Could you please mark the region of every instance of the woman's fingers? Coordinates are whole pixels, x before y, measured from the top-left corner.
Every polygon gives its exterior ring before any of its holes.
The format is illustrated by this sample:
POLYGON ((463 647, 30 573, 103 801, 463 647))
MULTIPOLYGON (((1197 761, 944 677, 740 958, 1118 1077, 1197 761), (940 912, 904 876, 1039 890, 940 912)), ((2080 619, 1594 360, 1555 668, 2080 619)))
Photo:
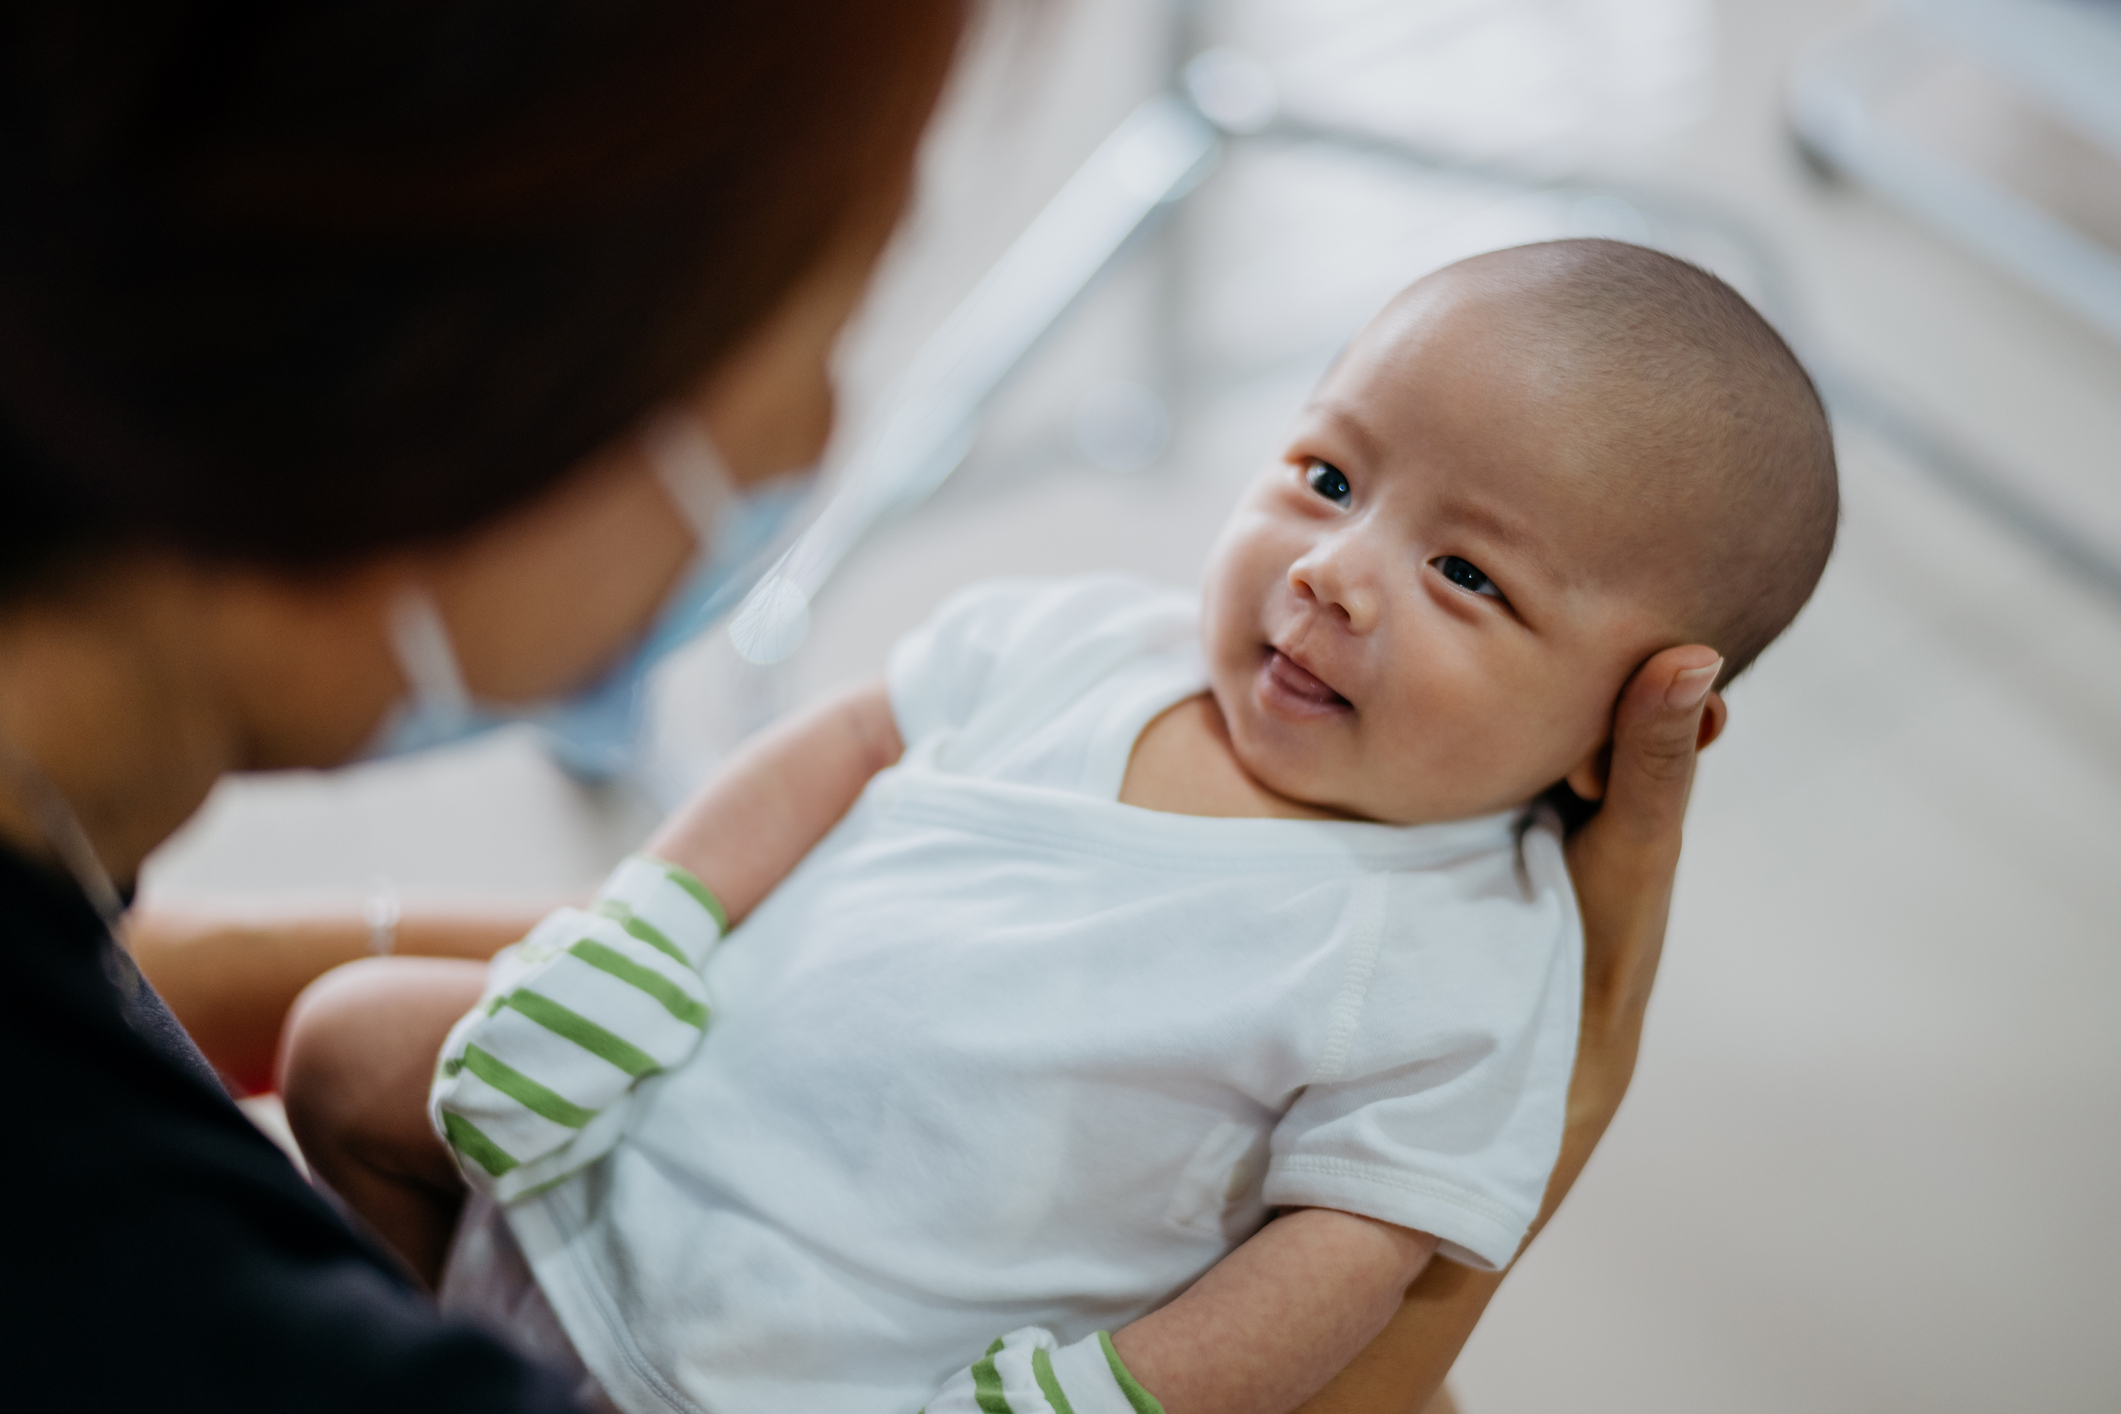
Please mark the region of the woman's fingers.
POLYGON ((1616 710, 1611 765, 1602 809, 1585 833, 1598 832, 1600 849, 1637 849, 1657 859, 1675 859, 1705 712, 1721 713, 1720 703, 1711 708, 1712 687, 1723 660, 1712 648, 1692 645, 1662 651, 1645 663, 1625 689, 1616 710))
POLYGON ((1610 769, 1600 809, 1567 843, 1568 860, 1585 927, 1584 998, 1563 1143, 1534 1232, 1544 1225, 1569 1190, 1621 1103, 1632 1077, 1645 1011, 1659 963, 1696 752, 1722 726, 1723 706, 1710 690, 1722 661, 1714 650, 1696 645, 1667 650, 1648 660, 1624 689, 1616 713, 1610 769))
POLYGON ((1693 644, 1664 651, 1646 662, 1624 690, 1616 712, 1611 764, 1601 809, 1569 840, 1568 855, 1586 930, 1584 1009, 1572 1110, 1609 1119, 1631 1077, 1644 1012, 1659 962, 1682 835, 1682 827, 1699 744, 1720 729, 1724 708, 1711 689, 1722 660, 1715 650, 1693 644))

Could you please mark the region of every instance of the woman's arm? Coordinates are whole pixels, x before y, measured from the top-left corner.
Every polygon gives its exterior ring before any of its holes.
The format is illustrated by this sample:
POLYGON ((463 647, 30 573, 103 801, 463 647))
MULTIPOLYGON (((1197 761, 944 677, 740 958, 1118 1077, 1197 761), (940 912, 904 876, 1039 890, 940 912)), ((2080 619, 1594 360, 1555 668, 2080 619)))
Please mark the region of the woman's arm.
MULTIPOLYGON (((871 777, 897 760, 902 748, 884 685, 876 680, 833 697, 756 736, 649 840, 645 852, 685 867, 706 882, 736 922, 748 913, 842 817, 871 777)), ((213 1064, 243 1090, 269 1089, 284 1017, 304 987, 331 969, 372 955, 371 930, 358 908, 194 909, 178 906, 146 908, 129 919, 126 940, 143 971, 213 1064)), ((407 909, 396 924, 392 950, 396 955, 485 959, 522 937, 563 898, 542 903, 407 909)))
MULTIPOLYGON (((147 977, 214 1066, 242 1091, 269 1090, 283 1021, 295 999, 309 983, 335 967, 373 955, 371 929, 359 908, 245 906, 212 908, 174 905, 143 908, 128 917, 124 939, 147 977)), ((485 959, 523 936, 560 898, 545 906, 517 903, 407 910, 396 924, 391 951, 399 955, 485 959)))
MULTIPOLYGON (((1694 646, 1663 651, 1644 665, 1625 690, 1616 712, 1613 760, 1605 799, 1598 813, 1569 840, 1568 857, 1586 927, 1585 998, 1562 1149, 1531 1235, 1536 1236, 1571 1188, 1620 1105, 1634 1068, 1646 1008, 1659 962, 1697 746, 1709 715, 1706 677, 1689 683, 1680 676, 1718 661, 1713 650, 1694 646)), ((1453 1262, 1429 1262, 1383 1330, 1328 1386, 1302 1406, 1308 1414, 1415 1414, 1431 1401, 1505 1274, 1476 1272, 1453 1262)))

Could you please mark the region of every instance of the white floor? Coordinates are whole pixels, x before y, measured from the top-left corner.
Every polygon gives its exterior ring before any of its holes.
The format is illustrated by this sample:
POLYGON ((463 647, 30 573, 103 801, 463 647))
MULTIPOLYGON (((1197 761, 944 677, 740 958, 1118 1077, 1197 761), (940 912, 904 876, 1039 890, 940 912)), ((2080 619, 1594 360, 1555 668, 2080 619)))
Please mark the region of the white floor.
MULTIPOLYGON (((1732 733, 1705 759, 1663 980, 1635 1094, 1564 1214, 1522 1264, 1463 1360, 1457 1382, 1469 1411, 2090 1411, 2120 1409, 2121 1216, 2121 606, 2094 596, 1940 490, 1897 450, 1852 426, 1843 437, 1846 518, 1840 550, 1813 606, 1734 694, 1732 733)), ((1329 153, 1240 152, 1033 362, 955 483, 857 552, 817 606, 811 640, 779 669, 745 668, 719 643, 690 652, 664 683, 655 780, 586 792, 518 737, 341 777, 231 783, 150 871, 150 898, 244 891, 357 894, 384 873, 408 894, 551 894, 586 883, 645 829, 662 797, 750 726, 827 685, 877 669, 890 640, 955 585, 982 575, 1123 565, 1182 582, 1197 573, 1221 512, 1332 347, 1388 289, 1459 250, 1636 219, 1605 205, 1392 171, 1329 153), (1172 444, 1155 466, 1125 474, 1090 468, 1068 434, 1079 397, 1113 377, 1159 387, 1175 415, 1172 444)), ((1815 351, 1906 398, 2121 554, 2121 348, 1862 194, 1809 181, 1781 143, 1776 90, 1795 52, 1852 12, 1841 2, 1407 3, 1380 39, 1372 0, 1230 6, 1204 31, 1279 55, 1293 102, 1350 66, 1343 103, 1427 139, 1473 122, 1496 92, 1450 95, 1420 46, 1473 41, 1571 72, 1551 42, 1570 27, 1644 37, 1634 89, 1607 53, 1597 84, 1502 93, 1494 155, 1570 170, 1585 164, 1736 211, 1786 260, 1797 306, 1780 312, 1815 351)), ((1155 84, 1164 53, 1152 13, 1122 0, 1035 15, 983 53, 936 145, 932 187, 849 359, 855 421, 885 377, 1113 121, 1155 84)), ((1758 273, 1703 227, 1653 212, 1643 230, 1758 287, 1758 273)))

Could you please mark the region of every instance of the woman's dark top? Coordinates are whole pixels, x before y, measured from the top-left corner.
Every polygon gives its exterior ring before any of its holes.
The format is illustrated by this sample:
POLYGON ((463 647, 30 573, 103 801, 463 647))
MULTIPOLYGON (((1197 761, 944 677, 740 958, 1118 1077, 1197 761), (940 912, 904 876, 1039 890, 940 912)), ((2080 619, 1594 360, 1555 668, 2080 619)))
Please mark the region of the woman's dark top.
POLYGON ((283 1154, 236 1109, 196 1049, 72 884, 0 849, 0 1076, 7 1096, 0 1166, 0 1406, 20 1410, 147 1411, 499 1411, 560 1414, 576 1409, 560 1379, 522 1361, 482 1330, 442 1318, 427 1298, 304 1181, 283 1154))

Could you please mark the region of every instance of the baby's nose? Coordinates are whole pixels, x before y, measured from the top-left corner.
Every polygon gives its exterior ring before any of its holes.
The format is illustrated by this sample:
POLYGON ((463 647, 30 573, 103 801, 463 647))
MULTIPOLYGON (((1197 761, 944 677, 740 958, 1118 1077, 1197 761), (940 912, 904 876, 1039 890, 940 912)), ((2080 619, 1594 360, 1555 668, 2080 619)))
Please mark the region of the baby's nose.
POLYGON ((1293 564, 1288 578, 1297 597, 1313 602, 1353 633, 1367 633, 1375 626, 1380 602, 1373 579, 1359 562, 1361 557, 1355 548, 1337 538, 1314 549, 1293 564))

